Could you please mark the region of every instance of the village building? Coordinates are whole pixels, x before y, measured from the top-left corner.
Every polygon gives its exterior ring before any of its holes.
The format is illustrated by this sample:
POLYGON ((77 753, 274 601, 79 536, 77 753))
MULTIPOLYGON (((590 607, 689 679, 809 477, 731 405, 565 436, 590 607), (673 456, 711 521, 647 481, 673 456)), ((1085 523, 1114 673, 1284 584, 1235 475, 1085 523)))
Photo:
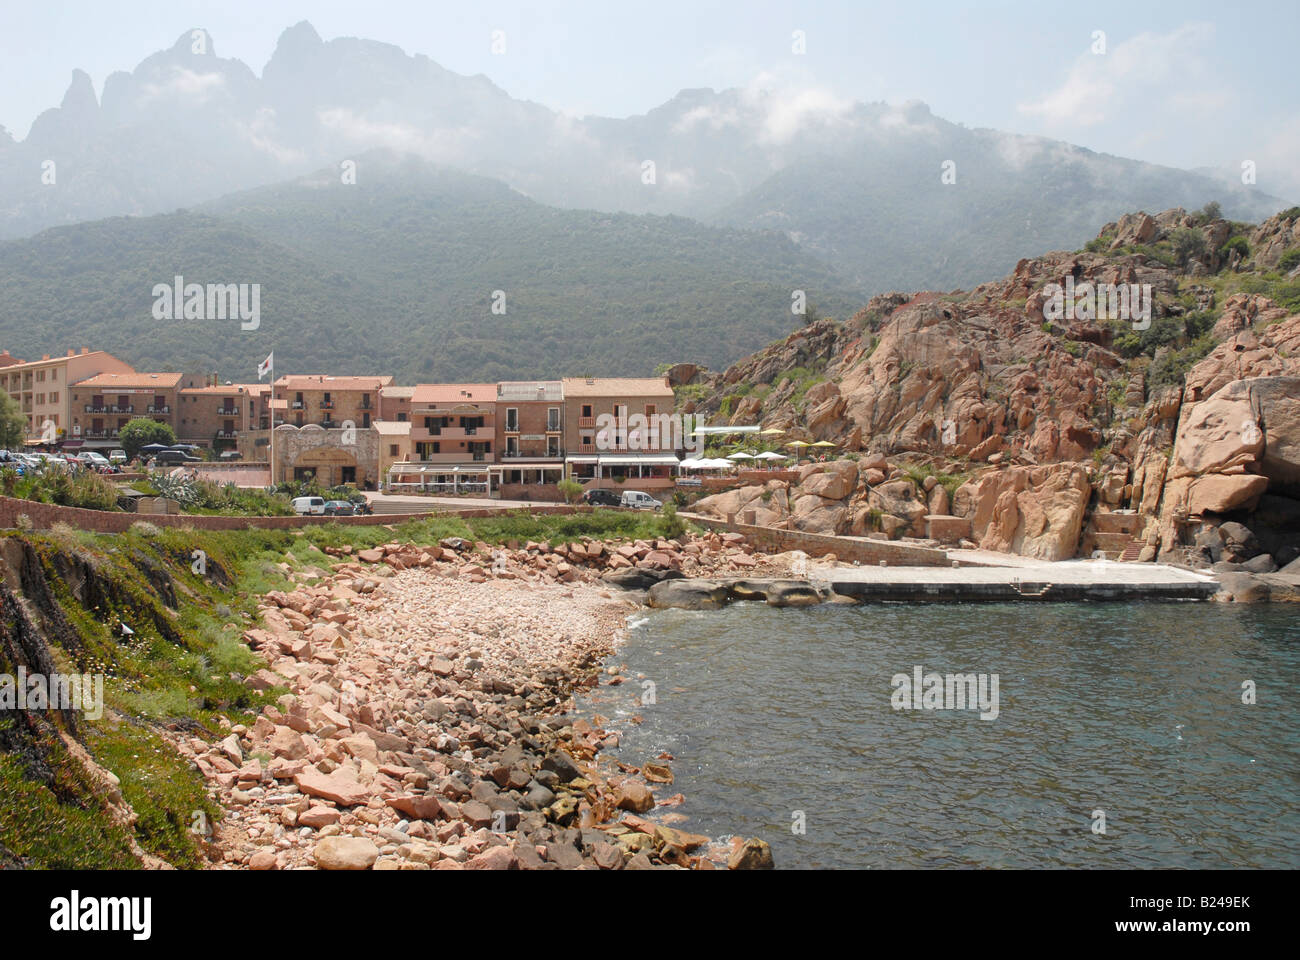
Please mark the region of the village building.
POLYGON ((133 419, 145 418, 166 424, 175 430, 178 391, 184 378, 179 373, 102 373, 73 384, 70 388, 72 410, 70 435, 73 440, 81 440, 86 449, 105 449, 119 446, 118 436, 122 428, 133 419))
POLYGON ((386 475, 387 486, 395 492, 406 491, 455 494, 466 493, 489 494, 496 491, 500 476, 490 468, 497 462, 496 449, 497 384, 493 383, 423 384, 415 387, 411 401, 410 457, 407 461, 392 464, 386 475))
POLYGON ((675 483, 672 473, 685 442, 681 432, 668 429, 665 422, 674 410, 674 395, 666 377, 648 378, 565 378, 562 382, 564 402, 564 446, 567 475, 590 489, 638 490, 651 493, 672 489, 675 483))
POLYGON ((492 468, 495 487, 503 499, 532 500, 556 500, 560 498, 557 484, 564 477, 563 386, 560 380, 545 381, 504 381, 497 384, 496 437, 498 464, 492 468))
MULTIPOLYGON (((70 446, 80 445, 85 440, 74 440, 72 432, 73 404, 69 387, 102 373, 132 374, 134 370, 129 364, 103 351, 91 351, 84 347, 78 352, 69 349, 64 356, 45 355, 38 361, 15 360, 6 350, 0 357, 0 388, 8 392, 18 403, 20 411, 27 417, 27 444, 53 446, 67 441, 70 446)), ((84 411, 78 411, 78 416, 85 416, 84 411)))

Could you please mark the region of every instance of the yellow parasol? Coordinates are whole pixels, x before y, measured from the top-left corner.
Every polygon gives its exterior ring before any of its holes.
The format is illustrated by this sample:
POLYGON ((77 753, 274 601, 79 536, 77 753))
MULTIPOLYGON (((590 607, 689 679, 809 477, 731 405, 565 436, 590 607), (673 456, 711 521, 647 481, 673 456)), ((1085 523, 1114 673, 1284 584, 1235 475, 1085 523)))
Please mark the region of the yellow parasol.
POLYGON ((828 448, 837 446, 837 444, 827 441, 822 440, 811 444, 812 447, 828 448))
POLYGON ((787 443, 786 446, 791 447, 801 448, 810 446, 812 445, 802 440, 798 440, 787 443))

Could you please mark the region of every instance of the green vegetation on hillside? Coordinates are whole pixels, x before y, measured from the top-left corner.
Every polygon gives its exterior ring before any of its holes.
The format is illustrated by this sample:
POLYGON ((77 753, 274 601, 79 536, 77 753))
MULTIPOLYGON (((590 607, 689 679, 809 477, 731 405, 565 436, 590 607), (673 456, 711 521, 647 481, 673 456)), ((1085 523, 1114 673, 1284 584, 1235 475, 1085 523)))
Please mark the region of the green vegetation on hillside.
POLYGON ((688 219, 545 208, 495 182, 410 163, 386 169, 373 164, 357 185, 296 183, 235 195, 201 210, 139 219, 119 218, 57 229, 0 246, 0 340, 16 355, 36 356, 82 346, 106 348, 144 370, 214 371, 232 381, 254 380, 256 366, 274 349, 279 373, 394 374, 400 382, 483 380, 570 375, 644 375, 659 363, 689 357, 719 369, 800 325, 790 310, 792 290, 802 289, 823 308, 846 311, 860 300, 833 272, 787 239, 772 234, 706 227, 688 219), (260 283, 260 327, 246 331, 234 320, 154 320, 152 289, 179 275, 188 283, 260 283))

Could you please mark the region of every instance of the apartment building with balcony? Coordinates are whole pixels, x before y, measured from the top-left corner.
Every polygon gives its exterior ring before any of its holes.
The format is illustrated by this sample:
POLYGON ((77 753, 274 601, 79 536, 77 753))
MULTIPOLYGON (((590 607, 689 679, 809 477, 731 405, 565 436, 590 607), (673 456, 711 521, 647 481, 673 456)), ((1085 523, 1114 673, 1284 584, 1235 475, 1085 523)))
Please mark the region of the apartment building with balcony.
MULTIPOLYGON (((273 397, 287 402, 282 422, 298 427, 315 424, 327 429, 343 429, 349 422, 358 430, 369 429, 373 421, 379 419, 380 393, 392 384, 393 376, 349 376, 306 375, 280 377, 274 384, 273 397)), ((281 413, 277 409, 277 426, 281 421, 281 413)))
POLYGON ((103 351, 92 351, 83 347, 79 352, 70 350, 63 356, 44 355, 41 360, 31 361, 18 360, 6 352, 0 362, 0 388, 8 392, 18 403, 20 411, 28 418, 28 443, 51 445, 71 440, 73 405, 69 387, 102 373, 132 374, 134 370, 129 364, 103 351))
POLYGON ((496 446, 497 383, 423 384, 415 387, 411 400, 410 459, 403 463, 393 463, 387 474, 387 482, 394 491, 418 488, 423 492, 488 494, 495 491, 500 478, 490 468, 498 462, 496 446))
POLYGON ((80 440, 88 449, 113 448, 119 446, 118 436, 121 429, 133 419, 146 418, 167 424, 176 432, 179 412, 178 392, 184 379, 182 373, 132 372, 128 373, 103 373, 80 381, 70 387, 71 415, 69 435, 74 442, 80 440))
POLYGON ((561 380, 544 381, 503 381, 497 384, 496 437, 498 464, 492 469, 496 476, 495 484, 503 499, 559 499, 557 484, 564 477, 564 396, 561 380))
POLYGON ((564 418, 563 435, 567 476, 589 487, 653 492, 671 489, 675 482, 671 471, 685 442, 679 433, 665 427, 661 418, 673 414, 674 395, 666 377, 647 378, 565 378, 562 382, 564 418))
POLYGON ((409 422, 411 418, 412 399, 416 388, 412 386, 398 386, 392 385, 384 388, 380 391, 379 410, 379 419, 384 421, 401 422, 409 422))
POLYGON ((178 416, 175 422, 176 434, 181 441, 216 450, 239 449, 243 452, 251 434, 262 426, 266 387, 255 384, 217 383, 215 375, 204 378, 192 378, 178 389, 178 416))

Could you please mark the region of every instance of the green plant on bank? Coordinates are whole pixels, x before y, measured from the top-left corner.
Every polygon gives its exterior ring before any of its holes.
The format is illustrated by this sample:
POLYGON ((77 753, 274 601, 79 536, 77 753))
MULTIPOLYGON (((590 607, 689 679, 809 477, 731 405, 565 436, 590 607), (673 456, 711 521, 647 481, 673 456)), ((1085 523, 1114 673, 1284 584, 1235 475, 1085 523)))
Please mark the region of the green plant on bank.
POLYGON ((901 468, 906 475, 918 489, 922 491, 926 478, 934 477, 938 485, 943 486, 951 499, 955 494, 957 489, 969 479, 969 474, 939 474, 932 465, 904 464, 901 468))
POLYGON ((683 536, 687 530, 687 526, 684 520, 678 515, 676 504, 670 501, 662 507, 659 519, 662 536, 666 539, 673 539, 683 536))
POLYGON ((88 470, 73 472, 57 466, 46 464, 35 471, 15 480, 12 496, 44 503, 87 509, 108 510, 118 510, 118 487, 104 476, 88 470))
POLYGON ((1284 274, 1288 274, 1298 266, 1300 266, 1300 248, 1291 248, 1283 252, 1279 259, 1278 263, 1277 272, 1284 274))
POLYGON ((563 497, 566 503, 573 504, 578 502, 584 491, 584 486, 580 483, 570 478, 565 477, 557 483, 557 490, 563 497))
POLYGON ((1232 253, 1237 252, 1244 262, 1250 255, 1249 243, 1244 236, 1233 236, 1220 247, 1219 254, 1221 258, 1225 261, 1229 260, 1232 253))

